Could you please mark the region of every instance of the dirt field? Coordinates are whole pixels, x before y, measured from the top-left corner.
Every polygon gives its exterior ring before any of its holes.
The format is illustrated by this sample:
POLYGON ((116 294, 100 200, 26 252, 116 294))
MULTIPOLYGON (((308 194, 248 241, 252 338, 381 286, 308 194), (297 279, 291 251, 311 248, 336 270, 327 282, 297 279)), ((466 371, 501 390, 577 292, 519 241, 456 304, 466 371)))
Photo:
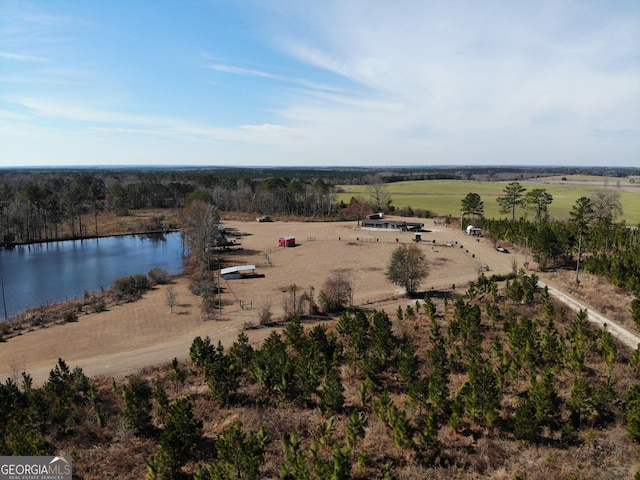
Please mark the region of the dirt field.
MULTIPOLYGON (((259 324, 258 315, 263 306, 269 304, 275 319, 282 318, 286 296, 291 303, 291 295, 282 291, 295 283, 298 296, 314 287, 317 295, 331 270, 343 270, 351 276, 354 286, 354 303, 393 312, 402 300, 402 291, 385 279, 384 272, 389 257, 398 244, 412 242, 414 234, 403 232, 368 231, 356 229, 355 223, 253 222, 224 222, 227 227, 243 234, 240 241, 242 249, 227 254, 225 265, 256 264, 256 273, 264 277, 222 281, 224 290, 222 317, 207 321, 202 320, 198 298, 188 291, 188 278, 180 278, 172 287, 178 295, 178 305, 171 312, 167 304, 166 286, 160 286, 135 303, 112 307, 106 312, 81 316, 78 322, 42 329, 13 338, 0 345, 0 378, 19 375, 23 370, 32 374, 37 384, 44 381, 59 357, 72 366, 81 366, 87 375, 123 376, 144 367, 166 364, 174 358, 186 358, 194 337, 207 335, 227 346, 233 343, 247 322, 259 324), (278 238, 285 235, 296 235, 296 247, 278 248, 278 238)), ((492 272, 506 273, 511 270, 512 256, 494 251, 488 240, 476 241, 457 230, 434 224, 434 220, 426 220, 421 246, 431 266, 431 272, 422 289, 449 288, 452 284, 461 285, 476 278, 482 263, 488 264, 492 272), (446 246, 446 242, 453 242, 453 247, 446 246)), ((268 328, 246 331, 253 342, 259 342, 269 334, 268 328)))
MULTIPOLYGON (((134 303, 113 307, 106 312, 81 316, 79 321, 26 333, 0 344, 0 378, 16 377, 23 371, 30 372, 37 385, 45 380, 58 358, 63 358, 71 367, 80 366, 88 376, 124 376, 145 367, 167 364, 175 357, 185 359, 193 338, 207 335, 216 343, 219 339, 225 347, 231 345, 247 323, 259 324, 259 311, 269 304, 275 319, 282 318, 286 301, 291 302, 291 293, 282 292, 295 283, 298 297, 314 288, 316 296, 332 270, 346 271, 354 282, 354 304, 395 312, 398 305, 407 303, 398 287, 386 281, 384 272, 392 251, 401 243, 412 243, 414 234, 405 232, 367 231, 356 228, 355 222, 332 223, 279 222, 267 223, 229 221, 224 226, 241 234, 240 246, 226 256, 226 266, 256 264, 258 277, 224 281, 222 317, 207 321, 202 320, 199 299, 188 291, 189 278, 180 278, 171 286, 177 294, 177 303, 172 312, 167 304, 167 286, 162 286, 147 293, 143 299, 134 303), (297 246, 278 248, 278 238, 287 235, 295 235, 297 246)), ((482 265, 488 265, 491 273, 503 274, 511 272, 514 260, 520 267, 525 259, 522 255, 501 253, 495 250, 489 240, 467 237, 460 231, 426 219, 420 245, 431 267, 431 273, 422 286, 421 290, 450 288, 454 284, 462 289, 467 282, 476 279, 482 265)), ((270 328, 246 330, 252 341, 258 343, 270 333, 270 328)))

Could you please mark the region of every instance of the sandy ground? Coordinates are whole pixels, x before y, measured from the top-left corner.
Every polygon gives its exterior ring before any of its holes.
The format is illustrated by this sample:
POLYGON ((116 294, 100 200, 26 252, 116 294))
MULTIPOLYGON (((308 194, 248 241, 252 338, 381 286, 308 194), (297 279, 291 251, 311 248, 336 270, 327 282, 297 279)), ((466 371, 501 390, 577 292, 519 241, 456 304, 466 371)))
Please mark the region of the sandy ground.
MULTIPOLYGON (((385 280, 384 271, 392 252, 401 243, 413 243, 414 234, 405 232, 359 230, 354 222, 334 223, 283 222, 263 223, 229 221, 224 226, 241 235, 238 247, 225 255, 225 266, 256 264, 257 277, 223 281, 223 314, 207 321, 202 320, 199 298, 189 293, 189 278, 180 278, 172 285, 159 287, 147 293, 141 301, 112 307, 106 312, 81 316, 78 322, 36 330, 0 343, 0 379, 17 376, 23 371, 30 372, 36 384, 45 381, 58 358, 63 358, 72 368, 79 365, 88 376, 122 377, 148 366, 167 365, 173 358, 186 359, 194 337, 206 335, 228 347, 234 342, 241 331, 246 331, 253 343, 258 344, 272 332, 270 328, 243 330, 247 323, 259 324, 259 312, 268 305, 275 319, 283 318, 285 302, 292 302, 291 286, 296 285, 296 298, 314 288, 316 297, 332 270, 344 271, 352 278, 354 287, 354 304, 394 312, 399 304, 407 305, 398 287, 385 280), (287 235, 295 235, 297 246, 284 248, 278 247, 278 238, 287 235), (172 312, 167 304, 167 287, 177 292, 177 303, 172 312)), ((520 267, 525 259, 521 254, 497 252, 488 239, 476 239, 432 220, 426 220, 420 245, 431 267, 429 276, 422 286, 422 290, 451 288, 452 284, 464 289, 466 283, 476 278, 483 264, 489 265, 490 273, 505 274, 511 271, 514 262, 520 267)))

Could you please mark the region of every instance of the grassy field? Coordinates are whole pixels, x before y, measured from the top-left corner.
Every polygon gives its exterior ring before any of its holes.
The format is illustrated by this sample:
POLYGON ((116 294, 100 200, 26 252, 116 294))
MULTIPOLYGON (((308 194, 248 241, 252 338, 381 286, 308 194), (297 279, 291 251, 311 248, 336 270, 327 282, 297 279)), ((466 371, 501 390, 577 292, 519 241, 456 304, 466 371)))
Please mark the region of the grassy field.
MULTIPOLYGON (((508 182, 487 182, 456 180, 426 180, 401 182, 388 184, 387 188, 394 206, 398 208, 410 206, 414 209, 424 209, 440 216, 450 215, 457 218, 460 214, 461 201, 469 193, 478 193, 484 203, 485 218, 497 218, 509 216, 500 213, 496 198, 504 195, 504 189, 508 182)), ((623 211, 623 217, 628 225, 640 225, 640 187, 636 187, 626 179, 606 179, 602 177, 586 178, 568 176, 566 181, 550 177, 533 181, 524 181, 520 182, 528 191, 537 188, 546 189, 553 197, 553 202, 549 207, 549 213, 553 218, 567 219, 577 199, 583 196, 590 197, 596 190, 604 188, 612 189, 619 193, 623 211), (620 187, 615 183, 620 180, 620 187)), ((338 195, 338 199, 348 203, 353 196, 368 198, 367 187, 362 185, 346 185, 341 187, 344 191, 338 195)), ((520 210, 515 215, 523 215, 524 211, 520 210)))
POLYGON ((606 185, 610 187, 632 187, 637 186, 640 182, 640 177, 636 176, 630 176, 625 178, 613 177, 607 177, 591 175, 556 175, 554 176, 541 177, 535 180, 541 182, 577 182, 591 184, 598 186, 606 185))

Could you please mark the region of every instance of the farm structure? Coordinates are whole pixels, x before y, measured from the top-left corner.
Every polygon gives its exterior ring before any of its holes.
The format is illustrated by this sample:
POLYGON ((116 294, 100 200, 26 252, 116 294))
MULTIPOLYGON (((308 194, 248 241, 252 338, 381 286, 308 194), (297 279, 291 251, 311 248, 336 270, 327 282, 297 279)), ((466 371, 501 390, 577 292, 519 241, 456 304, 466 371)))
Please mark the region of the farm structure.
POLYGON ((390 230, 408 232, 421 232, 424 226, 423 223, 377 219, 377 220, 368 220, 362 220, 361 224, 363 229, 369 229, 390 230))
POLYGON ((279 238, 278 245, 281 247, 291 247, 296 245, 296 243, 295 236, 291 235, 287 236, 284 236, 279 238))
POLYGON ((243 275, 255 275, 256 265, 243 265, 239 266, 228 267, 220 270, 221 276, 226 280, 240 279, 243 275))
POLYGON ((471 225, 468 225, 466 229, 466 235, 473 236, 481 236, 482 234, 482 228, 471 225))
POLYGON ((227 236, 227 229, 223 226, 218 226, 214 239, 214 245, 217 247, 222 247, 226 249, 231 246, 238 245, 235 239, 227 236))

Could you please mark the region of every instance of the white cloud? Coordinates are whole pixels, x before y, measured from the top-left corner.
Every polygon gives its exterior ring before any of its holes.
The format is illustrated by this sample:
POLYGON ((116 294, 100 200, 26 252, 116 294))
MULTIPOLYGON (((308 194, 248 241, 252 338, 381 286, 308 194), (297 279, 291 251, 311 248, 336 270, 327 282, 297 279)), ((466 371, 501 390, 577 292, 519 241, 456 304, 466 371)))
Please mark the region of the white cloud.
MULTIPOLYGON (((105 59, 100 50, 73 51, 74 55, 61 56, 42 39, 61 34, 60 25, 74 23, 64 15, 38 18, 40 50, 25 39, 24 47, 3 45, 0 60, 23 68, 4 73, 0 80, 8 85, 0 115, 6 133, 12 121, 29 125, 34 136, 40 125, 43 137, 55 142, 50 125, 69 129, 84 138, 101 138, 107 151, 125 145, 122 155, 145 148, 156 148, 156 156, 171 164, 173 152, 197 150, 192 161, 215 157, 218 162, 289 164, 408 164, 535 163, 539 161, 576 164, 637 163, 640 139, 627 133, 640 130, 640 10, 631 2, 589 3, 576 0, 543 0, 539 2, 436 0, 367 0, 308 2, 281 0, 260 0, 247 24, 229 32, 251 32, 251 40, 241 35, 226 42, 194 31, 195 43, 158 40, 148 58, 167 63, 168 52, 201 52, 194 71, 149 63, 155 70, 141 80, 126 67, 139 65, 127 52, 105 59), (40 64, 50 58, 58 70, 49 75, 40 64), (83 63, 59 61, 80 53, 83 63), (179 90, 164 84, 167 72, 179 90), (197 76, 208 88, 193 82, 197 76)), ((16 23, 25 32, 26 22, 16 23)))
MULTIPOLYGON (((419 144, 426 156, 437 146, 440 154, 459 152, 456 158, 463 164, 466 151, 470 161, 486 152, 494 152, 494 163, 505 155, 510 162, 523 144, 533 151, 519 154, 531 160, 557 150, 556 161, 588 161, 605 154, 600 147, 592 149, 588 138, 595 127, 636 128, 640 125, 640 77, 638 73, 639 16, 632 17, 603 5, 569 1, 528 3, 499 1, 479 2, 368 2, 364 1, 323 3, 322 8, 288 3, 284 22, 272 27, 275 44, 299 61, 354 82, 356 95, 339 97, 314 93, 294 99, 282 112, 288 121, 308 122, 308 130, 323 131, 337 143, 356 145, 374 153, 358 132, 371 132, 369 145, 402 143, 396 132, 428 131, 430 138, 419 144), (380 108, 384 105, 397 105, 397 111, 380 108), (332 105, 316 102, 320 97, 332 105)), ((627 161, 628 146, 620 146, 620 161, 627 161)))
POLYGON ((214 70, 226 73, 237 74, 242 75, 255 76, 272 79, 277 79, 279 80, 283 78, 269 73, 257 70, 248 69, 227 65, 219 64, 215 64, 206 67, 214 70))
POLYGON ((0 58, 11 60, 26 62, 30 62, 45 63, 50 61, 50 59, 35 56, 19 54, 4 51, 0 51, 0 58))
POLYGON ((121 113, 89 108, 71 103, 62 103, 42 98, 31 97, 15 98, 10 97, 5 100, 18 105, 19 105, 36 117, 52 118, 62 120, 68 120, 80 122, 135 125, 161 125, 168 126, 173 122, 169 119, 157 116, 121 113))

